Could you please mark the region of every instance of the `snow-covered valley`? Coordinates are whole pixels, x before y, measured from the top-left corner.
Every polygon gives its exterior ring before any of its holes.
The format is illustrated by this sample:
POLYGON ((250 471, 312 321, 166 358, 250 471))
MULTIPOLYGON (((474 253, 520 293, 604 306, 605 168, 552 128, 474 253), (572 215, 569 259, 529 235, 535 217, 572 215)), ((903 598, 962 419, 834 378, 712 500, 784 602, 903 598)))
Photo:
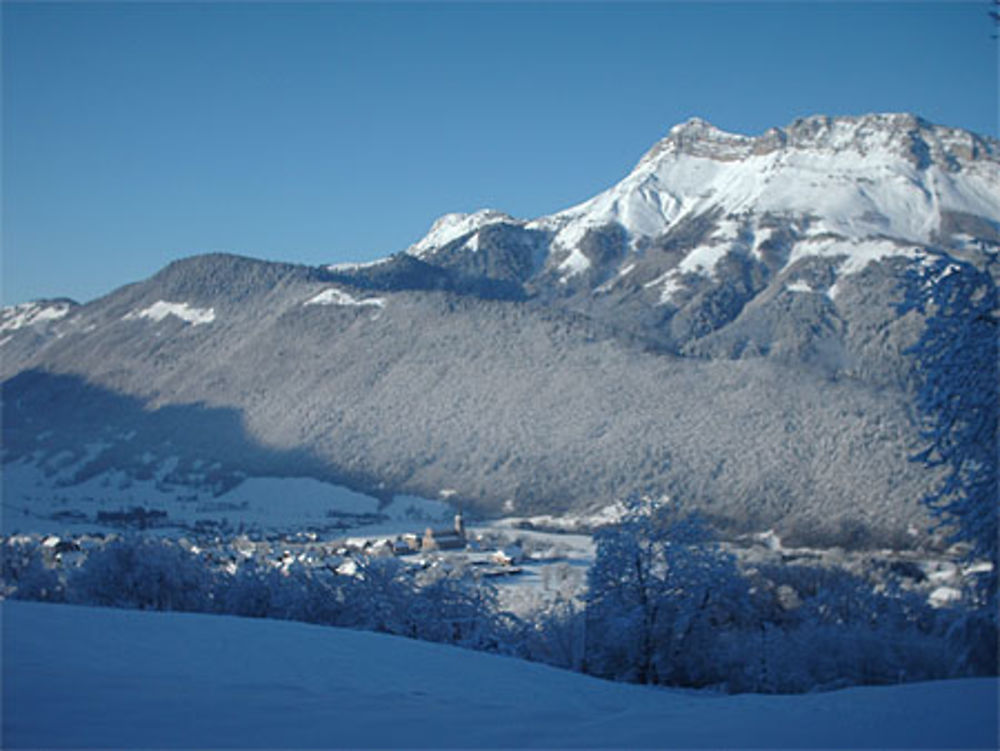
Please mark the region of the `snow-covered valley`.
MULTIPOLYGON (((181 542, 185 548, 206 557, 206 565, 234 571, 249 558, 280 571, 295 566, 354 574, 356 561, 372 557, 396 557, 412 571, 438 567, 454 575, 463 571, 497 586, 502 606, 525 617, 561 598, 579 601, 584 597, 586 574, 596 554, 592 531, 617 523, 623 513, 621 504, 611 504, 596 513, 463 520, 467 533, 460 543, 421 550, 427 529, 448 530, 454 523, 455 508, 446 501, 399 495, 386 502, 341 486, 306 477, 250 477, 220 495, 167 481, 169 466, 149 480, 138 480, 113 470, 76 484, 67 481, 80 464, 70 464, 54 475, 29 462, 14 462, 2 468, 3 513, 0 517, 0 541, 29 543, 49 550, 48 563, 65 572, 83 564, 87 553, 124 536, 140 534, 181 542)), ((744 562, 745 567, 793 560, 870 575, 875 571, 906 571, 900 581, 936 605, 959 601, 974 569, 962 564, 962 551, 789 547, 771 530, 727 540, 724 547, 744 562)))

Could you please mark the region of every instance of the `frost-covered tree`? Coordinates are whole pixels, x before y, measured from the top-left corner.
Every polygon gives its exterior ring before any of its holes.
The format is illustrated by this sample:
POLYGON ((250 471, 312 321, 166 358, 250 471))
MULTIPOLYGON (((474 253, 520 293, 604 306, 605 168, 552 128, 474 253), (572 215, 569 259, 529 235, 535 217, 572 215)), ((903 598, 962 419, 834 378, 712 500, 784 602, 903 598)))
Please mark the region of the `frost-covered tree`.
POLYGON ((0 597, 11 597, 16 599, 52 601, 61 601, 64 596, 63 584, 57 572, 52 566, 47 564, 43 548, 34 540, 26 543, 9 540, 0 547, 0 597))
POLYGON ((357 577, 336 577, 332 586, 336 591, 340 614, 336 624, 427 640, 484 649, 497 649, 501 640, 500 625, 497 619, 495 590, 491 585, 475 581, 460 570, 449 572, 442 571, 416 579, 413 570, 400 560, 392 557, 374 557, 359 559, 357 577))
POLYGON ((648 499, 633 498, 626 502, 627 512, 619 524, 605 528, 596 534, 597 554, 589 575, 586 617, 586 670, 608 677, 636 682, 695 685, 711 683, 708 655, 710 644, 719 632, 733 625, 747 601, 747 584, 738 571, 735 560, 709 541, 706 527, 695 517, 681 513, 674 504, 652 502, 648 499))
POLYGON ((605 528, 595 534, 596 556, 588 576, 588 584, 585 657, 587 670, 608 677, 645 683, 650 678, 652 658, 652 631, 657 613, 658 593, 656 589, 657 581, 653 575, 654 544, 648 509, 641 508, 636 498, 629 498, 627 512, 619 525, 605 528))
POLYGON ((991 275, 969 264, 941 255, 911 272, 906 282, 906 296, 900 311, 916 310, 925 316, 925 327, 917 343, 907 351, 914 357, 918 383, 916 403, 920 414, 923 448, 913 459, 943 470, 943 479, 924 500, 948 530, 952 541, 968 543, 971 557, 993 563, 992 575, 982 577, 987 600, 995 601, 996 591, 998 516, 998 300, 996 284, 991 275))
POLYGON ((444 578, 416 590, 411 597, 410 616, 412 633, 418 639, 450 643, 481 649, 497 649, 502 638, 498 629, 500 625, 495 617, 497 607, 495 590, 491 585, 466 578, 444 578))
POLYGON ((222 612, 238 615, 243 617, 293 619, 279 601, 279 594, 283 591, 299 589, 299 581, 289 576, 284 576, 277 568, 255 566, 252 562, 240 567, 235 573, 221 578, 216 597, 216 605, 222 612))
POLYGON ((345 591, 346 600, 345 605, 351 619, 347 625, 357 628, 401 635, 409 635, 411 616, 409 609, 414 591, 413 581, 400 560, 390 557, 370 557, 358 559, 358 574, 351 578, 351 587, 345 591))
POLYGON ((114 541, 102 549, 91 553, 83 566, 67 578, 67 598, 78 603, 115 607, 154 610, 209 611, 214 609, 212 594, 214 587, 213 573, 201 560, 172 541, 136 536, 114 541))

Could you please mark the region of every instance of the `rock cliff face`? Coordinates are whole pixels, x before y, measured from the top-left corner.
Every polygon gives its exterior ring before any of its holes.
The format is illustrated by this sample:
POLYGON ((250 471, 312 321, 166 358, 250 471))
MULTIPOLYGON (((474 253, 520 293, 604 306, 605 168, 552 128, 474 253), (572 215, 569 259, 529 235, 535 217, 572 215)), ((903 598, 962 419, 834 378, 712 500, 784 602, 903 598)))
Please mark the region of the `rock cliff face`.
POLYGON ((776 526, 787 534, 851 543, 907 539, 907 527, 924 524, 918 500, 933 478, 907 459, 917 440, 909 398, 912 365, 904 351, 923 328, 919 315, 896 313, 901 274, 939 253, 995 273, 1000 236, 1000 149, 996 141, 903 114, 844 118, 812 117, 755 137, 725 133, 698 119, 677 126, 617 185, 577 207, 526 222, 492 210, 441 217, 424 239, 382 262, 311 268, 216 255, 177 261, 153 277, 80 307, 65 301, 3 312, 4 460, 72 467, 81 479, 112 468, 194 484, 232 485, 248 474, 310 474, 385 495, 403 491, 434 496, 447 487, 480 512, 558 512, 604 505, 634 491, 668 492, 736 529, 776 526))

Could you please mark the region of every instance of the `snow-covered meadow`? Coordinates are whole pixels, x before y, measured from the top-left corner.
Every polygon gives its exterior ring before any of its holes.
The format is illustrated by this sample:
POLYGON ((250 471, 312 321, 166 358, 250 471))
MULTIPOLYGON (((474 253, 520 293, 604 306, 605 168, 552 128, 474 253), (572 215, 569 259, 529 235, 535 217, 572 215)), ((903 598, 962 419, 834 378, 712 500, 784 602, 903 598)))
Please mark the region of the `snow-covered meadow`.
POLYGON ((7 463, 0 472, 3 489, 2 533, 30 532, 69 534, 87 531, 115 531, 116 526, 101 522, 101 515, 114 514, 137 508, 164 514, 153 525, 161 534, 175 536, 196 530, 255 531, 265 535, 314 530, 332 536, 349 534, 368 535, 391 534, 447 521, 452 513, 447 503, 410 496, 396 496, 388 503, 338 485, 306 477, 248 477, 227 492, 216 495, 211 489, 177 485, 167 480, 173 464, 168 460, 149 480, 140 480, 114 468, 78 483, 73 479, 82 462, 73 462, 55 473, 29 461, 7 463))
POLYGON ((274 621, 188 614, 139 612, 8 601, 3 604, 3 748, 931 748, 997 748, 997 681, 982 679, 861 688, 797 696, 723 695, 707 692, 647 688, 609 682, 514 659, 384 635, 274 621))

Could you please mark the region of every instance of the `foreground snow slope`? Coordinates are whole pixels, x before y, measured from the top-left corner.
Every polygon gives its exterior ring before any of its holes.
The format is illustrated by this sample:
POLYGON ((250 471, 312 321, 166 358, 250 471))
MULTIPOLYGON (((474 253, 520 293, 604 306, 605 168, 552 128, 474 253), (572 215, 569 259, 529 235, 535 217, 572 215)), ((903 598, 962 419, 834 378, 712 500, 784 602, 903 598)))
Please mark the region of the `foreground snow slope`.
POLYGON ((7 601, 3 605, 3 747, 241 748, 588 747, 818 747, 995 748, 997 744, 997 683, 990 679, 856 689, 802 696, 725 696, 614 684, 511 659, 386 636, 290 623, 209 616, 108 610, 7 601))

